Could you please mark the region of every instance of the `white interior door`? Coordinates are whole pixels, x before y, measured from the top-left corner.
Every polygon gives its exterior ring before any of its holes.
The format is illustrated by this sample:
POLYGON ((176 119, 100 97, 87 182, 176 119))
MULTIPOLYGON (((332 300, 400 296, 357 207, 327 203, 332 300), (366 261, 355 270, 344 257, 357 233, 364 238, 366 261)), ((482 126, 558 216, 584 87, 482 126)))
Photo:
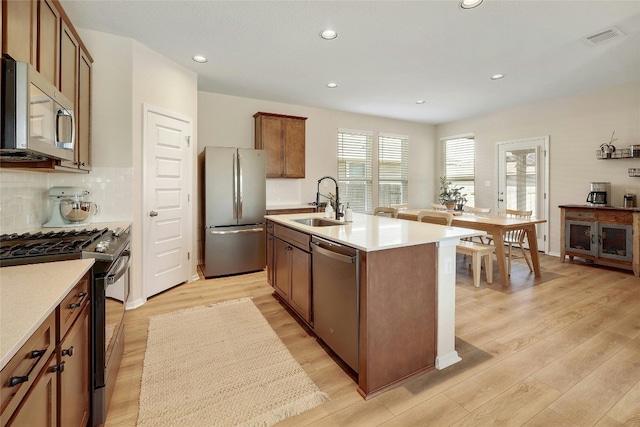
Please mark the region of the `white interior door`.
MULTIPOLYGON (((532 210, 532 216, 538 219, 548 219, 548 166, 549 162, 548 155, 548 136, 528 139, 498 143, 498 195, 497 204, 498 208, 521 210, 532 210)), ((546 253, 548 249, 547 237, 548 231, 548 223, 537 225, 538 247, 546 253)))
POLYGON ((145 106, 144 144, 145 166, 145 219, 143 276, 145 280, 144 286, 146 298, 189 280, 189 261, 191 210, 189 205, 191 184, 191 152, 190 141, 192 130, 191 120, 179 117, 171 113, 159 111, 145 106))

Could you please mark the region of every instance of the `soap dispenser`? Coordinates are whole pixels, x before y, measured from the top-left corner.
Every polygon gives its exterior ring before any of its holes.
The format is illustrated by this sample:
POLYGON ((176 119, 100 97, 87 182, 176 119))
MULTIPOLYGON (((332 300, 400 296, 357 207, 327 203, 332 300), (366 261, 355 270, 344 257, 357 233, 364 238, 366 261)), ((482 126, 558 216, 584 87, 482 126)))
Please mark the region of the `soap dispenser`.
POLYGON ((352 216, 352 210, 347 202, 347 205, 345 213, 345 221, 347 222, 351 222, 353 221, 352 216))
POLYGON ((333 215, 333 209, 331 203, 327 203, 324 213, 324 217, 327 218, 331 218, 333 215))

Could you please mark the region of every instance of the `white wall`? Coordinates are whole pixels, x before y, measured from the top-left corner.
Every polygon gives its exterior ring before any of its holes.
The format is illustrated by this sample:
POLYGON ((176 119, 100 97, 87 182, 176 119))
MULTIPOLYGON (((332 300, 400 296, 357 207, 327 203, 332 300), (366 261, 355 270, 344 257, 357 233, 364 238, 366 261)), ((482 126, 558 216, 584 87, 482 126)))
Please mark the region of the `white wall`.
POLYGON ((306 117, 306 170, 304 179, 267 179, 267 206, 280 205, 305 204, 316 200, 317 179, 326 175, 337 176, 337 132, 339 128, 408 135, 410 156, 409 171, 410 176, 409 199, 411 206, 420 207, 431 203, 434 196, 435 175, 433 169, 433 162, 435 139, 435 127, 430 125, 316 108, 203 92, 199 92, 198 105, 198 152, 202 151, 204 146, 231 146, 251 148, 254 146, 254 114, 258 111, 306 117))
MULTIPOLYGON (((79 33, 94 59, 93 100, 93 164, 106 164, 131 165, 133 170, 130 184, 132 202, 129 208, 128 219, 132 220, 132 239, 131 300, 134 306, 144 302, 142 267, 146 216, 142 209, 143 180, 143 104, 161 108, 192 119, 195 131, 197 127, 197 75, 162 56, 134 40, 94 31, 80 29, 79 33)), ((197 276, 196 256, 191 256, 190 277, 197 276)), ((197 253, 196 242, 194 238, 191 253, 197 253)), ((195 167, 191 167, 192 179, 195 184, 195 167)), ((191 162, 195 165, 195 152, 194 148, 191 162)), ((195 210, 192 222, 195 228, 195 210)))
MULTIPOLYGON (((628 168, 640 166, 639 159, 596 160, 596 152, 601 144, 609 141, 613 130, 618 140, 613 144, 618 148, 627 148, 633 144, 640 144, 640 81, 608 88, 581 95, 555 99, 437 126, 437 138, 474 132, 476 144, 476 205, 494 207, 497 193, 497 156, 496 143, 546 135, 550 135, 550 171, 549 226, 550 252, 556 254, 560 252, 560 214, 558 206, 565 204, 584 204, 591 181, 610 181, 612 185, 612 205, 622 206, 622 197, 626 189, 634 189, 640 196, 640 178, 629 177, 628 168), (484 187, 484 181, 491 181, 492 187, 484 187)), ((441 145, 437 144, 435 163, 439 177, 441 173, 441 145)))

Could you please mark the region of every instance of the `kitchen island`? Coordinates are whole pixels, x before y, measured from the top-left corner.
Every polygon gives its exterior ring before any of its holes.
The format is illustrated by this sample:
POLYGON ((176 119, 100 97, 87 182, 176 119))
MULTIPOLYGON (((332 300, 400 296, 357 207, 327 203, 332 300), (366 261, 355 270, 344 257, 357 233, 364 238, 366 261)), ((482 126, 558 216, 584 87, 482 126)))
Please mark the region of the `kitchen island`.
POLYGON ((367 400, 419 374, 434 368, 443 369, 461 360, 455 348, 455 268, 456 246, 460 238, 482 235, 479 231, 362 214, 353 214, 353 222, 326 226, 306 225, 295 220, 310 218, 323 218, 323 213, 311 214, 299 214, 266 216, 268 223, 268 278, 280 296, 285 295, 274 284, 276 275, 283 271, 277 262, 277 242, 284 242, 286 253, 301 251, 303 256, 296 258, 291 269, 299 268, 295 274, 289 273, 291 290, 297 292, 298 298, 286 301, 306 324, 313 328, 311 273, 311 255, 303 255, 310 252, 309 243, 314 236, 358 250, 358 360, 357 364, 358 392, 367 400), (308 295, 301 295, 305 289, 308 295))

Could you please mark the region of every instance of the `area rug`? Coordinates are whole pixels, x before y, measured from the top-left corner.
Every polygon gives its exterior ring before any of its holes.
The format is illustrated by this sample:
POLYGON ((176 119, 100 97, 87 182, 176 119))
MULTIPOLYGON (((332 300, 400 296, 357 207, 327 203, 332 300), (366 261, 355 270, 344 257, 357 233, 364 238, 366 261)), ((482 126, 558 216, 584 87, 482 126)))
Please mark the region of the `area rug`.
POLYGON ((150 318, 139 403, 138 427, 187 426, 269 426, 322 404, 329 397, 319 390, 281 341, 251 299, 247 298, 208 306, 179 311, 150 318))

